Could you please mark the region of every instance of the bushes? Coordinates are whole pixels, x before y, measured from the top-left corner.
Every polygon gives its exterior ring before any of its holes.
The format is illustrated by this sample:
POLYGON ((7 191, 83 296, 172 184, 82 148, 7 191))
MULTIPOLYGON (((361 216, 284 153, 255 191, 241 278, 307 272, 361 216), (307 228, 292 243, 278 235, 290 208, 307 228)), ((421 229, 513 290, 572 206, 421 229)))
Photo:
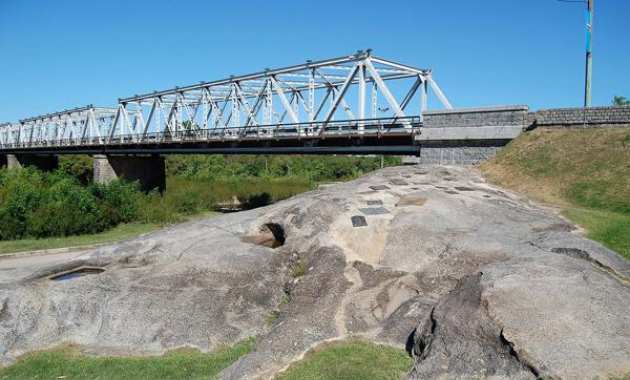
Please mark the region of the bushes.
MULTIPOLYGON (((182 156, 174 155, 167 158, 167 170, 169 174, 191 178, 208 180, 254 178, 265 178, 270 179, 292 177, 298 177, 310 181, 331 181, 351 179, 381 167, 381 156, 360 157, 354 156, 339 156, 295 155, 291 156, 283 155, 243 155, 225 156, 221 155, 199 156, 182 156)), ((400 165, 400 158, 386 156, 383 160, 384 166, 400 165)))
POLYGON ((0 170, 0 240, 19 239, 25 237, 45 237, 73 235, 102 232, 123 222, 138 220, 141 194, 138 185, 115 181, 108 185, 91 184, 87 186, 82 185, 78 179, 60 170, 53 173, 40 172, 32 168, 20 170, 0 170))
MULTIPOLYGON (((212 155, 208 156, 169 156, 167 162, 167 190, 162 194, 155 192, 143 194, 136 183, 115 181, 107 185, 92 183, 92 160, 85 155, 60 158, 60 168, 53 173, 40 172, 33 168, 18 170, 0 170, 0 240, 20 239, 26 237, 39 238, 98 233, 112 228, 121 223, 141 222, 165 225, 181 221, 188 216, 214 210, 218 203, 231 202, 235 196, 245 209, 263 206, 315 188, 318 181, 333 181, 353 178, 381 166, 381 157, 321 156, 267 156, 257 155, 235 156, 212 155)), ((398 158, 385 158, 385 165, 398 164, 398 158)))

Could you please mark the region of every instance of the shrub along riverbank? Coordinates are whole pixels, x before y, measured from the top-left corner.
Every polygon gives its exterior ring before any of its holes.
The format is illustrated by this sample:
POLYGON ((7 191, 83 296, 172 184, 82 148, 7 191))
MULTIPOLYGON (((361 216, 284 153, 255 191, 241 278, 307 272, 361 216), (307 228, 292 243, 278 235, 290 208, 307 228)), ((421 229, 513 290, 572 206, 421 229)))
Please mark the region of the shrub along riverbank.
POLYGON ((92 163, 90 158, 85 156, 62 157, 59 169, 52 173, 41 172, 33 168, 16 170, 0 169, 0 240, 33 239, 102 233, 120 225, 128 225, 144 231, 138 224, 149 225, 154 228, 182 221, 217 209, 218 205, 230 203, 236 198, 242 208, 254 208, 278 201, 317 187, 317 183, 353 179, 367 172, 386 166, 399 164, 399 158, 329 156, 168 156, 167 161, 167 190, 162 194, 156 191, 147 194, 141 193, 137 184, 120 180, 104 185, 92 183, 92 163))

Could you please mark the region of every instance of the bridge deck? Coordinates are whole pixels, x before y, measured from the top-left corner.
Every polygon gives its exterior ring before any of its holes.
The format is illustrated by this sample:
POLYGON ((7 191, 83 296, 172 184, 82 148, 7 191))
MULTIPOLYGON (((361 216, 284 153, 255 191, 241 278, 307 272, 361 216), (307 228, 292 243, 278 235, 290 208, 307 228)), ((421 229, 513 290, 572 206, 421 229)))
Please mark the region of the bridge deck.
POLYGON ((421 125, 420 117, 405 117, 403 118, 389 118, 333 121, 326 124, 314 123, 267 125, 236 128, 192 129, 169 132, 118 135, 111 137, 98 137, 55 139, 26 143, 5 144, 0 147, 0 153, 29 154, 88 154, 111 153, 130 154, 153 153, 180 153, 184 154, 197 153, 228 153, 232 154, 245 153, 283 154, 296 153, 369 153, 416 154, 418 149, 414 144, 414 137, 421 125))

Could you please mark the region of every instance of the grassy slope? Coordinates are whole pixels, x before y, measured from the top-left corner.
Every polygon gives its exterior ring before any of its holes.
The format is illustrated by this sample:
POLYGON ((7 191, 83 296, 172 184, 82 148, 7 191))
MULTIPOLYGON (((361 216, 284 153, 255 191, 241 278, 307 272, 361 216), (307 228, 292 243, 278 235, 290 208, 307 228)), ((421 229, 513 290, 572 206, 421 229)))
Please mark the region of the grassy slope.
POLYGON ((162 356, 152 357, 87 357, 77 354, 75 350, 70 347, 32 353, 26 356, 10 367, 0 370, 0 380, 53 379, 68 379, 95 380, 100 379, 119 380, 206 380, 214 378, 219 372, 253 349, 256 342, 252 339, 238 344, 232 347, 225 347, 208 354, 204 354, 194 350, 182 350, 174 351, 162 356))
POLYGON ((108 231, 102 233, 54 238, 12 240, 0 241, 0 255, 8 253, 50 249, 72 247, 107 243, 125 239, 137 235, 151 231, 160 227, 156 224, 148 223, 135 223, 131 224, 122 224, 108 231))
POLYGON ((579 225, 587 229, 589 237, 630 258, 630 129, 590 130, 552 130, 538 129, 523 134, 490 160, 481 165, 481 170, 490 182, 518 191, 537 201, 554 204, 566 207, 564 214, 579 225))
POLYGON ((414 362, 404 350, 370 343, 360 340, 352 340, 344 342, 339 342, 323 345, 307 355, 305 359, 291 366, 287 371, 276 378, 276 380, 364 380, 368 379, 381 380, 401 380, 403 374, 409 371, 414 362))
MULTIPOLYGON (((142 234, 153 231, 171 224, 172 223, 141 223, 137 223, 121 224, 108 231, 102 233, 73 236, 38 239, 28 239, 0 241, 0 255, 8 253, 74 247, 109 243, 126 239, 142 234)), ((219 213, 212 211, 200 211, 192 215, 180 215, 177 221, 182 222, 214 216, 219 213)))

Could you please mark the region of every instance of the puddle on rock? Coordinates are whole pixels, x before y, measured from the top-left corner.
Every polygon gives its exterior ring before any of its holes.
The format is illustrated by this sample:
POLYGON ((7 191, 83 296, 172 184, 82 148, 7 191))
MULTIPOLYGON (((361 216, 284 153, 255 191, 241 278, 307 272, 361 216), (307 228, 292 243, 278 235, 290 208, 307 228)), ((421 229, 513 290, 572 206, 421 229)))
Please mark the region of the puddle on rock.
POLYGON ((83 266, 78 268, 58 273, 52 275, 47 277, 50 281, 65 281, 70 280, 76 278, 83 277, 87 275, 91 275, 103 273, 105 269, 98 267, 83 266))

